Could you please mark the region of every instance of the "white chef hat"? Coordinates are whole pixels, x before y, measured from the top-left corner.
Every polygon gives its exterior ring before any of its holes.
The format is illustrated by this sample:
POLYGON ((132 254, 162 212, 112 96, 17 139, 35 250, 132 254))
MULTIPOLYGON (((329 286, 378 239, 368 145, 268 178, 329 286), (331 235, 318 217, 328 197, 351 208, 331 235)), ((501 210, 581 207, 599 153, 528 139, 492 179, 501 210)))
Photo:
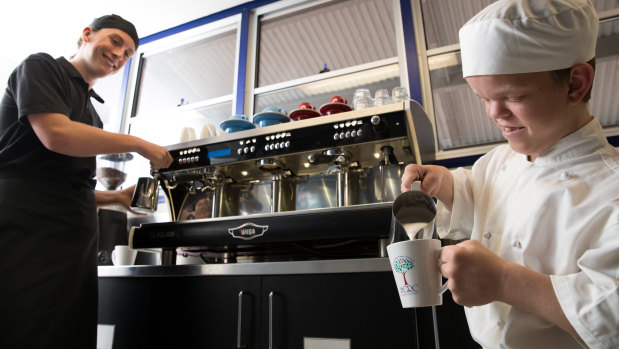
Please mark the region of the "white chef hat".
POLYGON ((463 76, 509 74, 547 71, 568 68, 579 62, 586 62, 594 58, 599 21, 595 8, 588 0, 500 0, 485 8, 466 23, 459 31, 463 76))

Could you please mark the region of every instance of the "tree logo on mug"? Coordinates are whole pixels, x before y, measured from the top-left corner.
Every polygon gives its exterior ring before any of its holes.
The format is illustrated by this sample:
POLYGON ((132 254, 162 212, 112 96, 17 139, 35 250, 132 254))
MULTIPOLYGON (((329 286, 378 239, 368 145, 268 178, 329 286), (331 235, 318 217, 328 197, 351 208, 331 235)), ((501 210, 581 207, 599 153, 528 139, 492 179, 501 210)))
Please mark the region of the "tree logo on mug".
POLYGON ((414 260, 407 256, 399 256, 394 259, 393 264, 393 270, 398 273, 402 274, 403 279, 405 284, 400 288, 400 293, 403 294, 417 293, 417 284, 411 285, 409 284, 406 278, 406 273, 411 270, 415 268, 414 260))

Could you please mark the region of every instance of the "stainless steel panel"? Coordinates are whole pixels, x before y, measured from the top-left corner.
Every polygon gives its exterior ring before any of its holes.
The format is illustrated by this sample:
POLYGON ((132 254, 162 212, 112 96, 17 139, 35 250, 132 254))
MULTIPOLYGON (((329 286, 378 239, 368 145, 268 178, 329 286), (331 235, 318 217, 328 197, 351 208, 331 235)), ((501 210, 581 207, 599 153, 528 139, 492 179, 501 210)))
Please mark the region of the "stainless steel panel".
POLYGON ((368 258, 364 259, 327 260, 280 262, 225 264, 191 265, 165 266, 99 266, 98 271, 98 277, 165 277, 188 276, 231 275, 274 275, 307 274, 347 273, 362 272, 376 272, 391 271, 388 258, 368 258))

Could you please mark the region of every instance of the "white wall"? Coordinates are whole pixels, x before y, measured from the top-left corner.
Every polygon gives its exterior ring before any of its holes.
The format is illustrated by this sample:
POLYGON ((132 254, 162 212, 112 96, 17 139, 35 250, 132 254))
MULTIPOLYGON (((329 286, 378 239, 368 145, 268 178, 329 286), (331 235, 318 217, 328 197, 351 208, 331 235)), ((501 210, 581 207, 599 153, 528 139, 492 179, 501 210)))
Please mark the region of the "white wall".
MULTIPOLYGON (((31 53, 46 52, 55 57, 63 56, 68 57, 74 53, 77 47, 76 43, 82 31, 93 19, 102 15, 115 13, 132 22, 136 27, 140 38, 145 37, 188 22, 251 1, 249 0, 227 0, 223 1, 207 0, 115 0, 95 1, 73 0, 11 0, 0 2, 0 31, 2 39, 0 46, 0 94, 4 93, 7 78, 16 66, 31 53)), ((119 131, 121 114, 119 109, 121 98, 120 92, 123 70, 116 74, 99 80, 93 88, 107 101, 103 104, 93 103, 104 123, 105 130, 119 131)), ((128 179, 126 185, 136 183, 134 178, 128 179)), ((149 175, 144 170, 138 175, 149 175)), ((137 160, 130 162, 138 164, 137 160)))

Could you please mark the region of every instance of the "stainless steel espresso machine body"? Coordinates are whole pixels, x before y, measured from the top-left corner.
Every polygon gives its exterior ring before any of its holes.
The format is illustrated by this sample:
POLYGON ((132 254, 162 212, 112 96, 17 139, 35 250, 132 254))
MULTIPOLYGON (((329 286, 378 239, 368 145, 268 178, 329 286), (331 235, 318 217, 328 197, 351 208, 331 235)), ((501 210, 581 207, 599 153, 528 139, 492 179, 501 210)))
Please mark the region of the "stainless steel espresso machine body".
POLYGON ((153 178, 140 179, 134 198, 134 207, 151 208, 155 205, 158 185, 165 194, 172 219, 168 222, 144 223, 131 229, 129 243, 134 248, 162 248, 162 264, 175 264, 176 253, 199 256, 205 263, 369 257, 383 256, 389 233, 392 202, 400 191, 400 177, 405 165, 430 160, 434 153, 433 132, 424 110, 414 100, 390 105, 291 122, 178 144, 167 147, 175 160, 169 169, 153 172, 153 178))

